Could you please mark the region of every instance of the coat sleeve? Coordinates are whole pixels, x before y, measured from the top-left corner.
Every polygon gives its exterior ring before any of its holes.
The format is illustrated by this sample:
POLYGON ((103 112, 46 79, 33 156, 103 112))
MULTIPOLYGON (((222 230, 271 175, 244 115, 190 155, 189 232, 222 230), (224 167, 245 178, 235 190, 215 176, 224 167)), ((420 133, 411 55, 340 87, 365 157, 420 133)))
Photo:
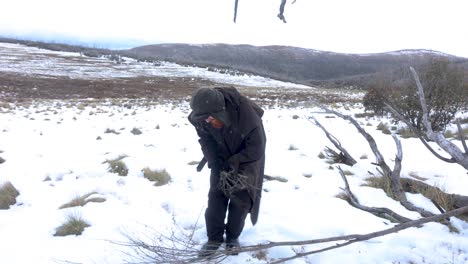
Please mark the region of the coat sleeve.
POLYGON ((228 161, 231 167, 233 167, 236 171, 239 170, 243 163, 249 163, 257 161, 263 158, 265 151, 265 147, 266 141, 263 129, 261 126, 254 128, 245 138, 244 141, 244 147, 237 153, 230 157, 228 161))
POLYGON ((200 126, 196 126, 196 130, 199 137, 199 143, 204 156, 208 163, 208 167, 210 168, 219 167, 220 163, 218 159, 217 150, 217 144, 215 140, 212 135, 200 126))

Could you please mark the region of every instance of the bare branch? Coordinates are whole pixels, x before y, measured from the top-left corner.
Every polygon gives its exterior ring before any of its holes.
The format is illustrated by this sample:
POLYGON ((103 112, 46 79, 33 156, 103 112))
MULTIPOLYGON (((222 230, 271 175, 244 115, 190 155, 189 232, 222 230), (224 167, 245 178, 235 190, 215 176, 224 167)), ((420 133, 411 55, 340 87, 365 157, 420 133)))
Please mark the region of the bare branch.
POLYGON ((397 153, 395 159, 394 169, 393 169, 391 177, 394 181, 398 181, 399 185, 402 191, 400 180, 401 167, 401 163, 403 158, 403 155, 402 148, 400 140, 395 136, 397 135, 392 134, 392 136, 394 140, 397 147, 397 153))
POLYGON ((342 114, 338 112, 327 108, 322 108, 327 112, 332 113, 345 120, 347 120, 351 122, 357 129, 359 133, 361 133, 368 142, 370 147, 372 150, 375 156, 377 161, 377 165, 381 167, 383 170, 385 175, 391 175, 391 171, 390 167, 386 164, 382 154, 380 152, 377 147, 377 145, 375 141, 372 136, 367 133, 357 122, 356 120, 349 116, 345 115, 342 114))
POLYGON ((233 20, 235 24, 236 22, 237 16, 238 4, 238 0, 235 0, 234 14, 234 18, 233 20))
POLYGON ((428 111, 425 97, 423 88, 420 82, 419 77, 414 68, 410 66, 410 70, 413 75, 413 77, 415 80, 417 87, 417 93, 419 97, 420 102, 423 114, 422 115, 423 124, 424 124, 428 133, 433 133, 432 127, 429 121, 429 115, 428 111))
POLYGON ((285 18, 284 15, 284 11, 285 5, 287 1, 288 0, 281 0, 280 9, 279 11, 278 18, 284 22, 285 23, 287 23, 285 18))
POLYGON ((452 157, 456 162, 467 170, 468 170, 468 153, 463 153, 463 151, 459 149, 456 145, 446 139, 442 133, 433 131, 429 121, 428 120, 428 114, 426 102, 425 100, 423 88, 419 80, 419 77, 414 68, 410 67, 412 73, 417 85, 419 98, 421 106, 423 110, 423 122, 426 127, 426 134, 429 139, 435 142, 445 151, 452 156, 452 157))
POLYGON ((461 143, 462 143, 465 153, 468 153, 468 147, 466 143, 465 135, 464 134, 461 126, 460 123, 459 119, 457 119, 456 124, 457 122, 457 127, 461 143))
POLYGON ((352 166, 357 163, 356 161, 347 151, 341 144, 338 139, 337 139, 326 130, 315 117, 311 116, 310 119, 307 119, 308 120, 313 119, 314 122, 312 123, 314 124, 323 130, 326 135, 327 138, 332 142, 335 147, 341 151, 345 157, 346 161, 345 164, 352 166))
POLYGON ((412 220, 410 219, 402 216, 387 208, 372 207, 368 207, 360 204, 358 200, 351 191, 347 180, 345 175, 341 168, 338 165, 338 169, 340 174, 342 178, 345 183, 345 187, 344 191, 346 192, 348 198, 349 198, 348 202, 354 207, 359 209, 370 213, 378 217, 384 218, 391 221, 392 222, 402 223, 407 222, 412 220))
POLYGON ((456 163, 456 162, 453 158, 449 159, 442 156, 433 149, 428 143, 424 137, 424 134, 419 130, 415 127, 407 120, 395 109, 390 105, 386 103, 385 104, 387 109, 391 111, 393 115, 397 117, 400 121, 404 122, 411 131, 417 135, 417 136, 426 148, 434 155, 438 158, 445 162, 450 163, 456 163))

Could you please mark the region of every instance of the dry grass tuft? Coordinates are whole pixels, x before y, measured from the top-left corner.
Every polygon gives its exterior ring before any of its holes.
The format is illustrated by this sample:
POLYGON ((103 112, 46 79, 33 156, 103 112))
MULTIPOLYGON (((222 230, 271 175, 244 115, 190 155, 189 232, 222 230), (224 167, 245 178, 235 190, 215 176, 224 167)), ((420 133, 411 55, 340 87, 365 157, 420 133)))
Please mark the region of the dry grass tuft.
POLYGON ((128 174, 128 169, 126 165, 122 160, 122 159, 126 157, 124 154, 124 156, 120 156, 117 158, 112 160, 108 160, 104 162, 109 164, 109 172, 113 173, 117 173, 120 176, 127 176, 128 174))
MULTIPOLYGON (((453 210, 457 208, 454 207, 454 201, 451 194, 449 194, 445 193, 443 189, 436 186, 420 185, 411 185, 413 186, 411 187, 415 189, 414 192, 420 193, 427 198, 431 200, 443 208, 447 211, 453 210)), ((402 185, 409 184, 407 180, 403 177, 401 180, 402 185)))
POLYGON ((81 235, 85 228, 90 226, 90 224, 88 223, 79 216, 77 215, 72 214, 68 216, 66 221, 60 226, 56 229, 56 234, 55 232, 54 236, 60 236, 77 235, 81 235))
POLYGON ((144 178, 148 179, 150 181, 155 182, 154 185, 156 186, 160 186, 168 184, 171 180, 171 176, 170 175, 165 169, 159 170, 151 170, 151 169, 147 167, 142 170, 144 178))
POLYGON ((79 206, 83 206, 90 202, 94 202, 101 203, 106 201, 106 199, 101 197, 97 197, 89 198, 91 196, 95 194, 97 194, 97 192, 90 192, 90 193, 80 196, 78 196, 73 199, 69 202, 59 207, 59 209, 69 208, 79 206))
POLYGON ((8 181, 0 185, 0 209, 9 209, 10 206, 15 204, 16 202, 16 198, 19 194, 18 190, 14 187, 12 183, 8 181))
POLYGON ((364 184, 363 185, 363 186, 367 186, 375 188, 383 189, 388 196, 389 194, 389 197, 392 197, 391 184, 389 180, 387 178, 383 177, 378 177, 374 176, 366 179, 364 180, 368 183, 364 184))

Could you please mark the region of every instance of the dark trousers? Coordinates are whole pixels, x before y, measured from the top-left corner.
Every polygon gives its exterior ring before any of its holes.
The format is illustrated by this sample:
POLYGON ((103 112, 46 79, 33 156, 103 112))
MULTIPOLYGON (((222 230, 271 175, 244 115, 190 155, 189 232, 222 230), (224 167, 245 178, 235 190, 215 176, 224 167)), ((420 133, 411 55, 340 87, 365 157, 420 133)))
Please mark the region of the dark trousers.
POLYGON ((226 239, 229 240, 237 239, 240 235, 244 227, 246 217, 251 208, 252 202, 247 190, 234 193, 230 198, 225 196, 223 192, 218 188, 219 176, 219 171, 212 169, 210 179, 210 190, 208 196, 208 207, 205 212, 205 217, 208 240, 211 241, 222 242, 224 233, 226 231, 226 239), (225 224, 226 213, 228 213, 227 221, 225 224))

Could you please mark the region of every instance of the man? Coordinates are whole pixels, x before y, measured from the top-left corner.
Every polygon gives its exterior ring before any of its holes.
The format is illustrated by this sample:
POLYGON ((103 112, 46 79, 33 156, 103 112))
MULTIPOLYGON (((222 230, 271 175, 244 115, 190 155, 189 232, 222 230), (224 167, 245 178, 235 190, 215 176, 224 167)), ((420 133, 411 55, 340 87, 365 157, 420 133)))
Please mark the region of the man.
POLYGON ((200 88, 194 94, 191 101, 192 111, 188 118, 191 123, 196 129, 204 157, 198 169, 202 170, 205 160, 211 170, 210 181, 210 188, 208 196, 208 206, 205 212, 205 217, 208 241, 201 249, 200 256, 208 256, 216 251, 224 241, 223 235, 226 234, 226 249, 234 255, 239 247, 238 238, 243 230, 246 217, 249 212, 253 226, 257 222, 259 210, 264 172, 266 138, 261 118, 264 111, 258 106, 240 93, 233 87, 222 88, 200 88), (225 219, 227 210, 228 215, 226 224, 225 219))

